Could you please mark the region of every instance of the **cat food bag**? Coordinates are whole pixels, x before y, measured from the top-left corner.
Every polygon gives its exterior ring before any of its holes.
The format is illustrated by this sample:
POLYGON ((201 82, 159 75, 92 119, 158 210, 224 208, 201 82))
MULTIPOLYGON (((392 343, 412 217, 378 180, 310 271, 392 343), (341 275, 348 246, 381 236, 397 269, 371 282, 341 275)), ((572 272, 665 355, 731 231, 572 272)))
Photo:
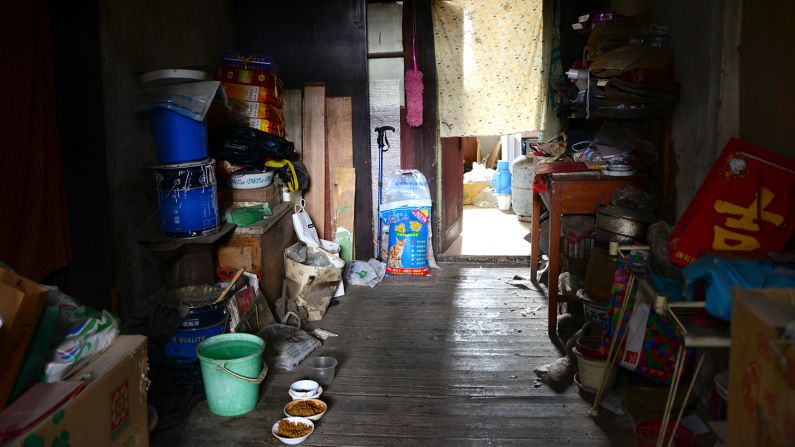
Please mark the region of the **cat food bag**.
POLYGON ((380 217, 382 226, 389 229, 385 255, 386 273, 390 275, 429 275, 429 263, 428 259, 430 246, 429 233, 431 221, 431 205, 430 192, 425 178, 418 170, 396 170, 385 179, 385 200, 380 209, 380 217))
POLYGON ((400 208, 386 211, 382 213, 382 220, 389 225, 389 231, 386 273, 392 275, 429 275, 428 250, 428 228, 430 220, 431 207, 412 207, 408 208, 400 208))

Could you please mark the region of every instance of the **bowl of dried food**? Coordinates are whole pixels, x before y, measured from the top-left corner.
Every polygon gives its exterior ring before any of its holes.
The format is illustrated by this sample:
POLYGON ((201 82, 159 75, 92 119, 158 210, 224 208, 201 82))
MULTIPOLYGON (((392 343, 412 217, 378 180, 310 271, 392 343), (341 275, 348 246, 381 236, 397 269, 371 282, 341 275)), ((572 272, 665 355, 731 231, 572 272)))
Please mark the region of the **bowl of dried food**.
POLYGON ((325 413, 327 409, 327 404, 319 399, 298 399, 292 401, 285 405, 284 410, 285 415, 288 416, 303 417, 313 421, 319 420, 325 413))
POLYGON ((290 445, 294 445, 299 444, 308 438, 314 432, 314 423, 309 419, 301 417, 286 417, 275 423, 272 428, 272 435, 284 443, 290 445))

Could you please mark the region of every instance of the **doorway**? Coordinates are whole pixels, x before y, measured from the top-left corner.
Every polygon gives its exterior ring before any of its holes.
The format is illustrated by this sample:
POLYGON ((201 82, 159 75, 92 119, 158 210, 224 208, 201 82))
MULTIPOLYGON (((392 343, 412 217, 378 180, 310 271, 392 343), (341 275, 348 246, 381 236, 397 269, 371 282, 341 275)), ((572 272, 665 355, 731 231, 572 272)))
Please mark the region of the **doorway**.
MULTIPOLYGON (((500 181, 499 176, 505 176, 504 170, 497 174, 499 164, 511 171, 512 163, 523 155, 522 145, 527 146, 528 138, 523 139, 521 134, 505 136, 489 136, 450 138, 442 138, 442 195, 444 240, 442 254, 443 258, 527 258, 531 250, 528 235, 530 231, 529 202, 524 196, 517 196, 517 204, 510 203, 513 194, 498 194, 500 181)), ((510 181, 504 178, 502 182, 511 185, 510 181)))

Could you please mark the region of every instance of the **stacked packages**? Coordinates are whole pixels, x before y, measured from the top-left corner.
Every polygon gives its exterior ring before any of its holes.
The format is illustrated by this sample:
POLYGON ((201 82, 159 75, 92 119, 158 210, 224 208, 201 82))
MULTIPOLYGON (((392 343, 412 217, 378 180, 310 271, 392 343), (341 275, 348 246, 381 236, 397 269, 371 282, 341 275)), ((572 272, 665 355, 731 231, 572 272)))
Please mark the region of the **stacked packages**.
POLYGON ((217 76, 234 110, 247 118, 250 127, 281 137, 285 137, 284 120, 281 110, 283 103, 282 95, 284 88, 283 82, 271 72, 272 61, 270 57, 244 53, 226 52, 223 56, 217 76))

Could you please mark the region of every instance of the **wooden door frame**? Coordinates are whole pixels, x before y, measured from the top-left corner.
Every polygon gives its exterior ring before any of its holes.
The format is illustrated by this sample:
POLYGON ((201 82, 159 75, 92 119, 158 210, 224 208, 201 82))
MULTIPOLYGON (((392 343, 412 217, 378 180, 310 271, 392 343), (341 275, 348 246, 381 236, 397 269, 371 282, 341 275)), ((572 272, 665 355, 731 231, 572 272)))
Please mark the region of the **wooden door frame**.
POLYGON ((432 221, 434 251, 438 253, 441 246, 441 207, 438 200, 440 196, 438 179, 441 167, 438 162, 440 149, 435 50, 433 37, 432 0, 405 0, 403 4, 403 12, 402 33, 404 45, 404 68, 407 70, 413 66, 412 49, 411 45, 413 30, 413 13, 416 8, 416 35, 415 44, 418 68, 423 74, 423 125, 414 129, 405 124, 405 114, 401 112, 401 167, 405 169, 418 169, 427 179, 433 204, 432 221))

